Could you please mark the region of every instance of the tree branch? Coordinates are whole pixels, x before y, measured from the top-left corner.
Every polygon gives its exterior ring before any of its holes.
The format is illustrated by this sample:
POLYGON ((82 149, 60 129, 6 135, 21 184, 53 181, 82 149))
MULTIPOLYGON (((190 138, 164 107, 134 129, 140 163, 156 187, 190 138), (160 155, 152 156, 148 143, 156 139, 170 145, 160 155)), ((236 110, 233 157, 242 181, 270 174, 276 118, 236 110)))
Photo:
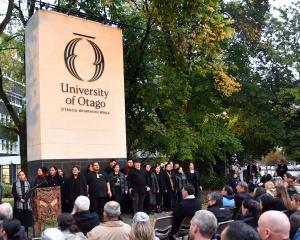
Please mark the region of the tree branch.
POLYGON ((14 8, 18 11, 19 15, 19 17, 24 27, 25 27, 27 21, 26 20, 23 13, 21 7, 20 6, 20 2, 19 0, 19 5, 15 4, 14 3, 14 8))
POLYGON ((7 96, 3 88, 3 77, 1 67, 0 69, 0 97, 2 100, 8 112, 12 118, 13 121, 17 129, 18 133, 21 131, 22 131, 22 123, 21 123, 15 110, 9 101, 7 96))
POLYGON ((7 25, 10 21, 12 14, 12 13, 14 6, 14 2, 13 0, 9 0, 8 5, 7 11, 5 17, 1 23, 0 26, 0 34, 2 34, 5 29, 7 25))

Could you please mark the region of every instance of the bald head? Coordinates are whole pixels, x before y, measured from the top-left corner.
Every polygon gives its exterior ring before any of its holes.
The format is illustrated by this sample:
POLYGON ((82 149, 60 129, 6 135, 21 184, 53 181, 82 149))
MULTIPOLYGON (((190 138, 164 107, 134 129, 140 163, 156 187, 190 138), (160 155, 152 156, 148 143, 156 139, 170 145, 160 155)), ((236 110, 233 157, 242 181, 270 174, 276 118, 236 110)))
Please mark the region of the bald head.
POLYGON ((277 211, 275 211, 271 210, 264 213, 260 216, 258 223, 258 231, 261 239, 264 240, 268 239, 271 240, 280 240, 289 239, 290 225, 289 219, 288 218, 284 213, 277 211))

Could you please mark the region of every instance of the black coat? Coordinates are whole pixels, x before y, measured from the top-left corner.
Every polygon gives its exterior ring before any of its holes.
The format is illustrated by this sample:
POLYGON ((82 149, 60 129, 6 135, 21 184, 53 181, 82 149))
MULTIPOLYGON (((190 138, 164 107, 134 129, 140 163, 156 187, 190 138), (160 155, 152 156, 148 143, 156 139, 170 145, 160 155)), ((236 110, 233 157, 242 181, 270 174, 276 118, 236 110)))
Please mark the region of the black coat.
POLYGON ((132 188, 134 193, 135 192, 140 193, 140 194, 145 193, 146 184, 145 177, 143 172, 134 168, 129 172, 129 174, 127 178, 128 187, 129 189, 132 188))
POLYGON ((231 220, 231 213, 229 208, 225 208, 221 205, 223 204, 214 204, 216 205, 208 206, 207 210, 213 213, 217 219, 218 223, 231 220))
POLYGON ((165 170, 165 172, 163 172, 162 176, 164 192, 168 192, 173 191, 176 189, 175 178, 172 172, 171 173, 170 172, 171 176, 170 178, 168 174, 165 170))
POLYGON ((244 216, 242 220, 244 221, 242 222, 244 222, 252 227, 256 230, 257 226, 258 226, 256 217, 251 215, 247 215, 249 216, 244 216))
POLYGON ((58 175, 56 175, 53 177, 49 175, 46 177, 47 183, 47 187, 62 186, 63 184, 63 178, 58 175))
POLYGON ((237 193, 234 197, 236 209, 236 211, 239 211, 242 205, 242 203, 243 201, 248 199, 252 199, 252 195, 251 197, 250 193, 246 192, 241 192, 243 193, 237 193))
POLYGON ((34 187, 39 186, 39 188, 47 187, 48 184, 47 183, 46 177, 42 176, 37 176, 34 181, 33 187, 34 185, 34 187))
POLYGON ((186 217, 190 217, 191 218, 194 216, 195 212, 201 209, 201 204, 199 199, 193 198, 195 199, 186 199, 182 201, 182 202, 178 204, 173 213, 173 217, 172 234, 173 235, 177 232, 183 219, 186 217))
POLYGON ((199 196, 200 180, 200 176, 199 174, 195 169, 194 173, 191 173, 189 170, 186 174, 188 182, 189 183, 193 185, 195 189, 195 195, 197 199, 199 196))
POLYGON ((73 204, 78 196, 83 195, 83 196, 87 196, 87 183, 85 177, 79 173, 79 174, 76 180, 72 175, 71 177, 66 179, 64 188, 65 190, 65 200, 71 204, 73 204))
POLYGON ((99 218, 97 214, 98 213, 87 211, 80 211, 82 212, 78 212, 73 215, 74 220, 75 220, 80 231, 85 235, 90 231, 96 226, 99 225, 99 218))
POLYGON ((112 192, 112 195, 116 194, 115 193, 115 184, 117 180, 118 177, 120 181, 121 193, 121 194, 125 194, 125 191, 128 191, 128 187, 126 178, 124 174, 120 172, 119 173, 118 175, 117 175, 112 172, 109 176, 110 187, 112 192))

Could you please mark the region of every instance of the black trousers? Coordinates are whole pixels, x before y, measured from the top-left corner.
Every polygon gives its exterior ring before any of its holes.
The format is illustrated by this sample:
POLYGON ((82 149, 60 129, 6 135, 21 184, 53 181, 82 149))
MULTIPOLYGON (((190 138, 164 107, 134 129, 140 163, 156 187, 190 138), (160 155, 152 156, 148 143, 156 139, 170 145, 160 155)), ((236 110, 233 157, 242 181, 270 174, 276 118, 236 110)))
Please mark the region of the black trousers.
POLYGON ((107 199, 108 198, 91 198, 90 201, 90 211, 92 212, 96 212, 98 214, 100 222, 101 220, 102 222, 103 215, 103 211, 105 203, 106 205, 107 199))
POLYGON ((145 193, 143 193, 133 192, 132 195, 133 207, 134 215, 137 212, 143 211, 143 206, 145 197, 145 193))
POLYGON ((165 207, 167 211, 171 211, 174 207, 175 201, 176 200, 175 193, 173 190, 167 190, 169 191, 165 192, 164 197, 164 207, 165 207))

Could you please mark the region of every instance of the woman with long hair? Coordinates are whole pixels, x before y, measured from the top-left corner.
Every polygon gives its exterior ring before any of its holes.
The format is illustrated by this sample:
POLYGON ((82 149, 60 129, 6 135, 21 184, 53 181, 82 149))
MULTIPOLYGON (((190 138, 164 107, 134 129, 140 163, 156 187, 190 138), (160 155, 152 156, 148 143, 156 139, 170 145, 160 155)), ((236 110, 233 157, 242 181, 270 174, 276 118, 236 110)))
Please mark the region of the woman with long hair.
POLYGON ((67 212, 71 212, 73 209, 74 203, 77 197, 82 195, 85 196, 87 195, 87 185, 85 177, 80 172, 80 168, 78 165, 74 165, 71 172, 71 176, 70 177, 66 179, 64 188, 65 192, 66 210, 67 212))
POLYGON ((288 194, 286 187, 283 185, 278 185, 274 188, 276 188, 276 198, 278 198, 282 203, 286 211, 287 210, 292 210, 292 207, 291 200, 288 194))
POLYGON ((62 177, 58 175, 57 170, 58 169, 54 166, 51 166, 49 169, 49 173, 47 177, 46 178, 48 185, 47 185, 48 187, 61 186, 63 182, 63 181, 62 177))
POLYGON ((189 165, 189 169, 187 173, 186 174, 188 182, 189 183, 193 185, 195 189, 195 196, 196 198, 200 198, 200 178, 199 174, 196 169, 195 171, 194 164, 191 162, 189 165))
POLYGON ((14 199, 14 218, 18 219, 25 228, 25 231, 28 232, 28 227, 32 226, 32 210, 29 191, 31 187, 29 182, 26 177, 25 173, 21 170, 18 174, 18 179, 17 181, 13 183, 12 192, 14 199))
POLYGON ((299 193, 292 195, 291 198, 292 209, 295 211, 299 211, 300 213, 300 193, 299 193))

